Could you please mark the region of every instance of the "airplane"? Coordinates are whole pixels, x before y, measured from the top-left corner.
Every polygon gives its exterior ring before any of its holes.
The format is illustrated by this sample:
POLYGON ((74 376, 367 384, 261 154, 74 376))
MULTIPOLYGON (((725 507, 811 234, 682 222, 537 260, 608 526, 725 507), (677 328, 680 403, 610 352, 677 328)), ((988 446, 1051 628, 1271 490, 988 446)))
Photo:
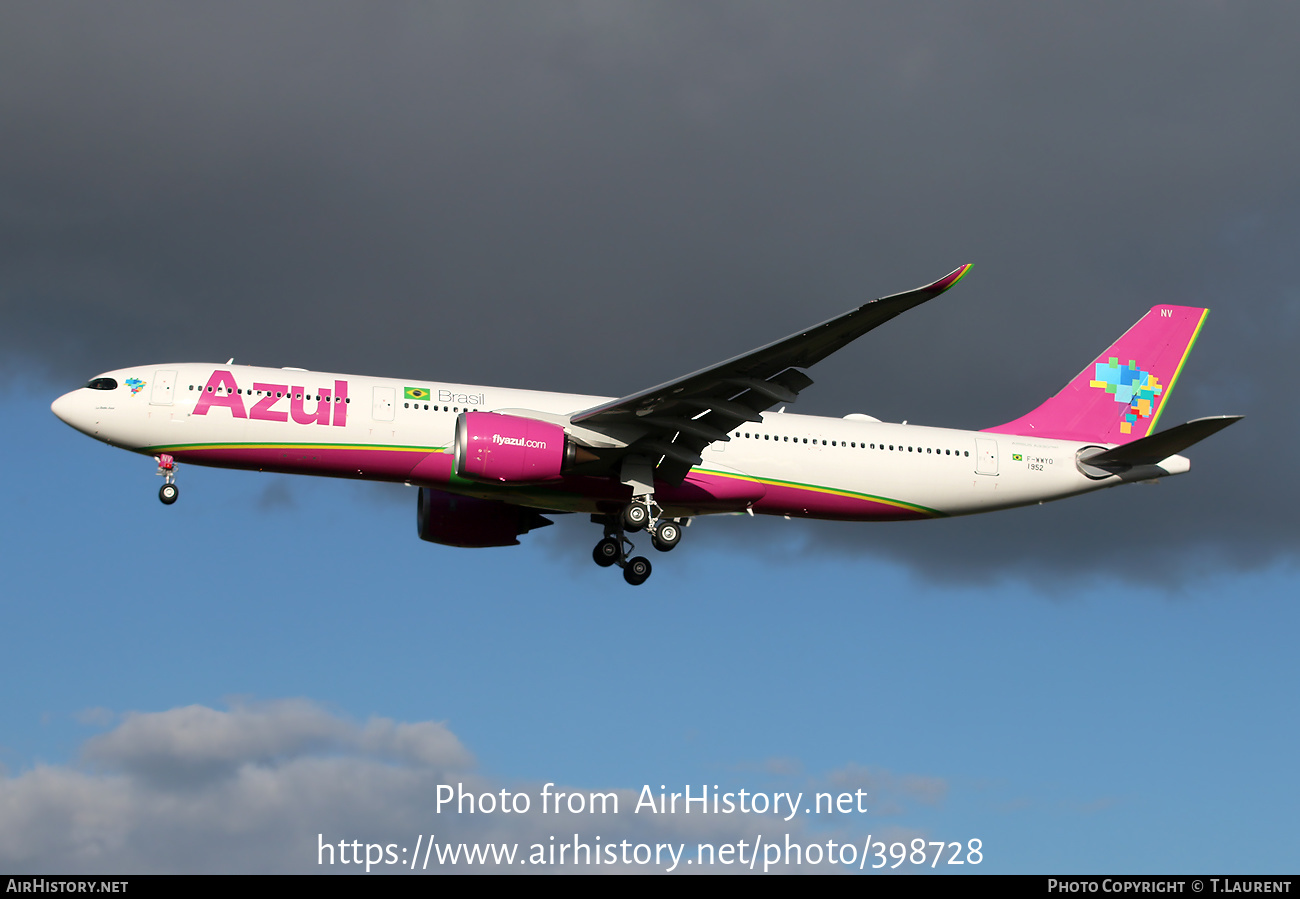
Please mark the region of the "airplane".
POLYGON ((600 567, 618 566, 632 586, 646 582, 652 566, 626 535, 645 530, 655 550, 670 551, 694 517, 728 513, 849 521, 894 521, 936 518, 1012 508, 1186 472, 1191 462, 1178 453, 1243 417, 1203 417, 1158 433, 1154 429, 1209 310, 1158 304, 1055 395, 1014 421, 975 432, 886 422, 861 413, 832 418, 768 411, 791 402, 813 382, 804 370, 890 319, 951 289, 971 268, 965 265, 929 285, 872 301, 784 339, 637 393, 614 398, 238 365, 203 363, 153 364, 107 372, 53 401, 52 412, 72 427, 111 445, 155 457, 163 504, 176 502, 178 463, 405 483, 417 487, 417 534, 424 541, 462 547, 517 546, 520 535, 553 523, 545 514, 585 513, 605 531, 592 556, 600 567))

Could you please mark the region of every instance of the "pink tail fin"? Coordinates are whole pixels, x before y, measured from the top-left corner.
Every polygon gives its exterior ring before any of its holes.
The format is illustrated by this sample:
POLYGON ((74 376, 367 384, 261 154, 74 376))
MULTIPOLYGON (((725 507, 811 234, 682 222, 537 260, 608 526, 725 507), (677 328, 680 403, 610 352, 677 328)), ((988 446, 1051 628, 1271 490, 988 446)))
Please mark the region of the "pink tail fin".
POLYGON ((1136 440, 1152 432, 1209 311, 1201 308, 1157 305, 1063 389, 1027 415, 986 431, 1027 436, 1117 444, 1136 440))

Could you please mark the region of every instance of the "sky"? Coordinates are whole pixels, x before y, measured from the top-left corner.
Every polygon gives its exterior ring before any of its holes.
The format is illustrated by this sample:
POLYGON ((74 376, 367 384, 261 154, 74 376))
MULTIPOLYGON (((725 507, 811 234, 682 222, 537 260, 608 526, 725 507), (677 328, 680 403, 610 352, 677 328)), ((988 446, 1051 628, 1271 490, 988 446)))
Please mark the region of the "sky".
MULTIPOLYGON (((1032 873, 1281 873, 1297 868, 1296 586, 1297 479, 1289 473, 1300 300, 1290 269, 1300 231, 1297 12, 1291 4, 760 3, 17 4, 0 6, 0 395, 6 631, 0 723, 0 870, 58 873, 359 871, 337 857, 339 840, 396 848, 371 874, 405 872, 415 840, 548 847, 565 840, 653 846, 841 844, 836 858, 790 864, 817 873, 871 869, 876 845, 980 842, 980 863, 900 869, 1032 873), (1157 302, 1213 309, 1161 424, 1226 413, 1247 418, 1191 450, 1188 475, 991 516, 890 525, 701 518, 638 589, 589 561, 600 529, 572 515, 506 549, 462 550, 419 542, 410 488, 184 467, 178 504, 159 505, 151 460, 94 443, 52 417, 49 402, 103 370, 166 361, 225 361, 617 396, 702 368, 879 297, 927 283, 969 261, 963 283, 818 364, 793 411, 977 429, 1013 419, 1048 397, 1157 302), (636 804, 661 787, 764 795, 866 793, 866 812, 658 814, 636 804), (529 796, 528 813, 440 809, 440 788, 461 784, 473 794, 529 796), (619 813, 543 814, 546 789, 619 796, 619 813)), ((631 856, 599 870, 692 871, 631 856)))

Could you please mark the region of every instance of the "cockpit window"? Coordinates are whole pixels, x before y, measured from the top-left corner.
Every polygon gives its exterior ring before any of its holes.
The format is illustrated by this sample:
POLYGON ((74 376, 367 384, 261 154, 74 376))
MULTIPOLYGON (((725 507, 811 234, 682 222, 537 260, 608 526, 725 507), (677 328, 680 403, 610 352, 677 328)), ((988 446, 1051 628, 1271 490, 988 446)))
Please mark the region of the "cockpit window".
POLYGON ((118 383, 115 379, 107 377, 100 377, 91 380, 85 386, 90 389, 103 390, 114 390, 118 387, 118 383))

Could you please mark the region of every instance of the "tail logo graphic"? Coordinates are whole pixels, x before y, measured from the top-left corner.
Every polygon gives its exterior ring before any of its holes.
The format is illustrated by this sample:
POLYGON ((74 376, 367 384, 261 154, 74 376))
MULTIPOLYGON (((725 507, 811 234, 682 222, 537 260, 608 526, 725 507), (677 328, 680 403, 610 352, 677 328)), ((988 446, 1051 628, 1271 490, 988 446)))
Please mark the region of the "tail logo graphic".
POLYGON ((1102 389, 1113 396, 1115 402, 1128 405, 1129 409, 1120 425, 1121 433, 1132 434, 1132 426, 1139 418, 1147 419, 1152 416, 1157 397, 1162 395, 1165 388, 1154 375, 1139 368, 1135 360, 1130 360, 1128 365, 1120 365, 1118 357, 1110 357, 1107 363, 1097 362, 1095 366, 1095 379, 1090 381, 1090 387, 1102 389))

